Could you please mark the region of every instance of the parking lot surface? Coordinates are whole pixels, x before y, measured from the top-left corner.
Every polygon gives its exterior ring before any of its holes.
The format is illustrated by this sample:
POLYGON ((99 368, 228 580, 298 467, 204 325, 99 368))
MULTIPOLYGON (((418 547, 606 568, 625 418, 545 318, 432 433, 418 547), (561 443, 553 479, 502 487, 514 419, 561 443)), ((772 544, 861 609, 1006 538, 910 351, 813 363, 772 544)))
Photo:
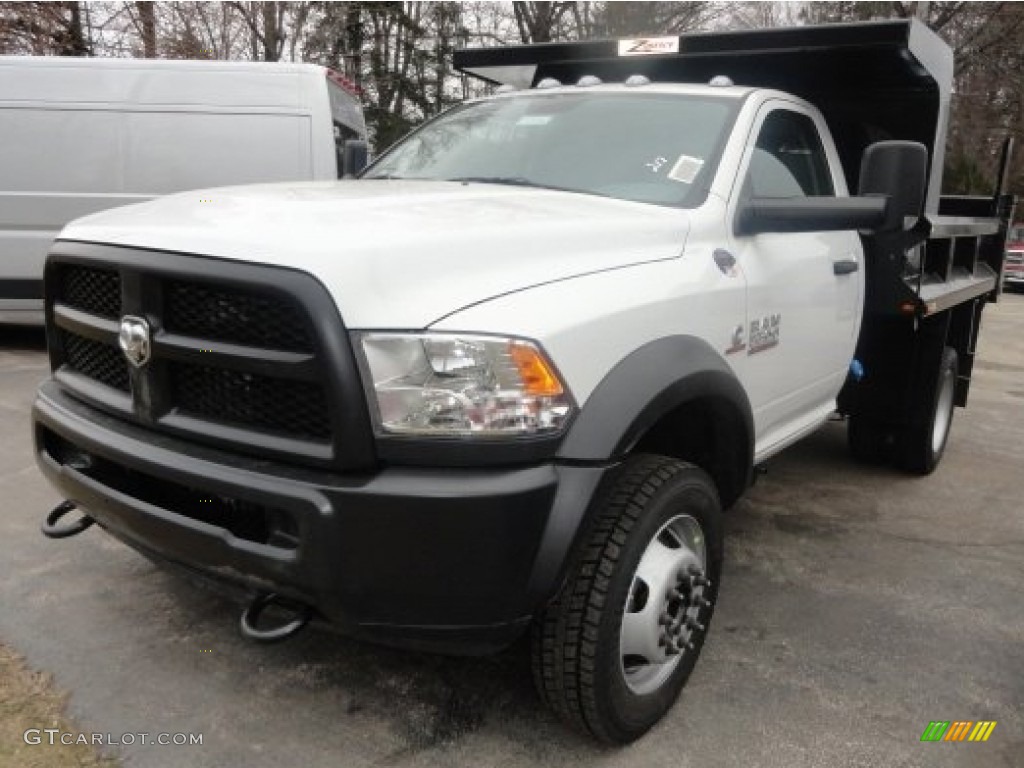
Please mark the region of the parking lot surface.
POLYGON ((202 746, 132 746, 113 749, 131 766, 508 766, 779 766, 955 766, 1020 768, 1024 761, 1024 295, 1009 295, 987 310, 969 409, 957 412, 945 461, 929 479, 854 465, 846 455, 844 425, 834 423, 770 462, 767 473, 727 517, 726 564, 720 601, 701 660, 675 709, 653 732, 630 748, 604 750, 564 729, 541 705, 531 687, 528 663, 521 647, 494 658, 456 659, 406 653, 359 644, 324 631, 309 631, 277 647, 252 645, 238 637, 236 603, 155 566, 95 528, 70 541, 49 541, 37 532, 42 517, 59 499, 34 468, 28 416, 35 387, 48 373, 40 334, 0 329, 0 638, 71 693, 69 712, 84 733, 202 733, 202 746), (932 720, 994 720, 998 724, 985 744, 921 743, 919 737, 932 720))

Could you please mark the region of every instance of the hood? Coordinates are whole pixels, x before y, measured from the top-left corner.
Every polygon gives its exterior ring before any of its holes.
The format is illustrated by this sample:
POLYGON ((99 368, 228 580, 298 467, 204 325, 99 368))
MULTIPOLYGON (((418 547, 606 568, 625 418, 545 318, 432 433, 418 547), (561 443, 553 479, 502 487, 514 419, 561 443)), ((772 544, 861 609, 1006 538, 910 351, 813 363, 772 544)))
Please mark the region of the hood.
POLYGON ((295 268, 315 275, 332 294, 348 327, 355 329, 420 329, 459 309, 504 294, 571 277, 681 255, 687 229, 686 211, 583 194, 474 183, 369 180, 313 183, 259 185, 188 192, 106 211, 71 222, 59 239, 156 249, 295 268))

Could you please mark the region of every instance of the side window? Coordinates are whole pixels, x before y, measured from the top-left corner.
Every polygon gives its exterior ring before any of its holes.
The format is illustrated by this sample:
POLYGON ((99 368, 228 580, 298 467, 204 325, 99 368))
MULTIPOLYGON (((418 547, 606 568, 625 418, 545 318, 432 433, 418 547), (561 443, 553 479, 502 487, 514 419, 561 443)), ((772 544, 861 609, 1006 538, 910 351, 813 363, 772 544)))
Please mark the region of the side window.
POLYGON ((744 188, 744 196, 780 198, 815 196, 835 196, 826 156, 813 119, 800 113, 779 109, 770 113, 763 123, 752 155, 744 188))

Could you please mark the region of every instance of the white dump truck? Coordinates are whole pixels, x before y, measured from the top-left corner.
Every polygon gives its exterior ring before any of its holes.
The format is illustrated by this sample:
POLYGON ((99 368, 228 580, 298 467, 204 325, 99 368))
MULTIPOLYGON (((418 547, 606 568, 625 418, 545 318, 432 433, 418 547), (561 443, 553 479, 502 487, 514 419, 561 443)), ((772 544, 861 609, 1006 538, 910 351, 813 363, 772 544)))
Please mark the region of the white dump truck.
POLYGON ((504 85, 495 95, 459 105, 416 130, 351 181, 239 187, 181 194, 88 217, 68 225, 50 252, 46 272, 46 315, 53 376, 41 385, 33 414, 39 467, 68 500, 47 514, 42 530, 52 538, 76 534, 94 523, 148 555, 245 588, 253 597, 239 621, 245 636, 281 640, 314 618, 375 641, 464 654, 499 649, 530 632, 537 686, 543 698, 571 723, 609 743, 625 743, 642 735, 672 707, 707 638, 723 571, 723 514, 751 484, 756 466, 842 413, 855 456, 929 474, 944 454, 955 406, 966 405, 982 311, 998 294, 1011 202, 999 186, 990 198, 941 197, 940 186, 953 63, 950 48, 916 20, 868 24, 471 50, 456 54, 459 69, 504 85), (269 622, 268 605, 285 614, 269 622))

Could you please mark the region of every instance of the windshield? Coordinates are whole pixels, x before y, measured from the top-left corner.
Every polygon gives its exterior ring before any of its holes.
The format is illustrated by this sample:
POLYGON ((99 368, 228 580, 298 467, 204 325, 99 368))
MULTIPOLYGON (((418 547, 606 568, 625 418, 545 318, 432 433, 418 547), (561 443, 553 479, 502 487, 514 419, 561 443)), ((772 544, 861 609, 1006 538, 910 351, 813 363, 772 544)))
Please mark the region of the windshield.
POLYGON ((553 188, 663 205, 693 207, 704 201, 739 102, 736 98, 687 96, 679 94, 627 94, 600 92, 509 97, 473 103, 450 110, 399 143, 363 174, 366 179, 390 178, 484 182, 553 188))

